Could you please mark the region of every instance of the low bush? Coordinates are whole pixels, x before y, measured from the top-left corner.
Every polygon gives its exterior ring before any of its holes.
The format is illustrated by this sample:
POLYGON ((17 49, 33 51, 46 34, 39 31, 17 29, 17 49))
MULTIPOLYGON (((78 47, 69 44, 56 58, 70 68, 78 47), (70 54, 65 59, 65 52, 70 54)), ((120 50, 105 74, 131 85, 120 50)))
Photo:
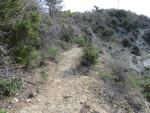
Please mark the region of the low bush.
POLYGON ((69 50, 72 46, 72 44, 70 43, 64 42, 66 41, 57 40, 51 43, 54 43, 52 44, 63 50, 69 50))
POLYGON ((98 49, 98 53, 103 54, 104 54, 104 53, 103 49, 99 48, 98 49))
POLYGON ((16 62, 18 63, 25 64, 25 65, 29 64, 30 60, 30 56, 33 50, 34 49, 30 46, 23 46, 19 47, 14 50, 13 49, 13 53, 15 56, 16 62))
POLYGON ((39 68, 37 67, 41 66, 42 62, 44 62, 45 58, 44 57, 41 53, 42 52, 38 51, 34 50, 35 51, 31 51, 33 52, 31 53, 29 58, 30 60, 29 64, 28 65, 29 68, 39 68))
POLYGON ((149 39, 150 35, 150 31, 148 31, 144 33, 143 38, 150 46, 150 37, 149 39))
POLYGON ((141 80, 141 84, 142 92, 148 101, 149 103, 150 101, 150 77, 146 76, 141 80))
POLYGON ((22 85, 22 83, 21 79, 13 79, 11 80, 0 80, 0 96, 1 98, 6 97, 13 95, 20 89, 21 89, 22 85))
POLYGON ((23 20, 17 22, 15 26, 14 27, 11 39, 9 43, 10 47, 13 48, 12 53, 15 58, 17 62, 17 63, 21 63, 26 65, 27 64, 30 62, 30 56, 34 49, 38 49, 40 44, 40 39, 38 35, 39 35, 39 16, 38 12, 30 12, 29 15, 25 16, 23 20))
POLYGON ((112 28, 108 28, 106 27, 102 32, 102 34, 104 37, 113 35, 114 33, 113 29, 112 28))
POLYGON ((42 71, 41 74, 41 79, 44 81, 48 80, 48 74, 44 71, 42 71))
POLYGON ((0 113, 7 113, 7 111, 3 109, 0 109, 0 113))
POLYGON ((87 43, 85 38, 81 36, 77 36, 73 38, 72 41, 74 43, 78 44, 80 46, 85 46, 86 44, 87 43))
POLYGON ((126 69, 127 71, 125 64, 122 64, 124 63, 118 60, 117 60, 111 64, 111 67, 113 76, 113 80, 116 82, 124 82, 127 80, 126 69))
POLYGON ((148 83, 144 85, 143 91, 145 96, 150 103, 150 83, 148 83))
POLYGON ((86 66, 90 66, 95 65, 98 63, 98 51, 96 47, 93 45, 92 44, 88 45, 84 50, 84 53, 82 57, 82 63, 81 61, 82 65, 86 66))
POLYGON ((137 46, 133 46, 131 53, 135 55, 140 56, 141 55, 141 51, 139 47, 137 46))
POLYGON ((50 47, 49 46, 48 51, 47 57, 53 60, 57 60, 59 56, 60 51, 59 50, 57 47, 50 47))
POLYGON ((130 40, 126 38, 124 40, 123 38, 122 45, 125 47, 132 47, 132 44, 130 40))

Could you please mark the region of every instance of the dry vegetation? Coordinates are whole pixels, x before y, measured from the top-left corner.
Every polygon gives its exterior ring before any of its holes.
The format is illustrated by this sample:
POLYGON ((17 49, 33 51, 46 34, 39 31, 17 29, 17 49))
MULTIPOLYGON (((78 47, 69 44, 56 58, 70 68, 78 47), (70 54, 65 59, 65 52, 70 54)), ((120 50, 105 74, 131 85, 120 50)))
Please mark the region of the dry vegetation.
MULTIPOLYGON (((146 106, 143 102, 150 102, 150 86, 149 67, 144 68, 145 71, 139 73, 130 67, 130 57, 140 59, 150 54, 149 49, 145 50, 139 47, 137 43, 140 33, 139 29, 150 29, 150 19, 147 17, 142 15, 138 15, 129 11, 110 9, 106 10, 97 8, 92 10, 91 12, 79 13, 73 13, 69 11, 60 11, 60 6, 61 0, 52 4, 56 5, 54 9, 49 11, 50 15, 41 10, 40 3, 34 1, 22 0, 16 0, 13 2, 10 0, 3 0, 0 4, 0 26, 0 100, 4 100, 0 104, 0 108, 4 101, 6 105, 5 108, 11 102, 5 102, 6 97, 15 96, 19 90, 23 91, 30 90, 25 87, 32 86, 29 88, 36 90, 49 79, 46 68, 50 61, 59 66, 59 62, 63 51, 70 50, 73 46, 83 48, 83 54, 81 58, 81 62, 78 67, 77 71, 85 69, 87 73, 94 70, 101 76, 92 75, 92 77, 98 77, 98 83, 102 81, 106 87, 99 90, 95 93, 104 92, 100 95, 98 95, 99 98, 103 98, 107 104, 111 106, 115 113, 116 113, 118 108, 122 110, 123 113, 129 112, 134 113, 145 113, 146 106), (101 65, 102 63, 108 71, 101 70, 97 71, 97 66, 101 65), (111 59, 107 55, 113 56, 113 62, 106 62, 111 59), (41 70, 39 75, 34 77, 35 72, 39 72, 36 70, 41 70), (121 55, 121 58, 115 57, 121 55), (148 74, 144 73, 148 72, 148 74), (17 15, 10 15, 15 14, 17 15)), ((149 39, 150 33, 146 30, 141 38, 145 43, 141 45, 149 45, 150 40, 149 39)), ((5 110, 0 109, 1 113, 6 113, 5 110)), ((137 60, 136 63, 141 62, 141 60, 137 60)), ((47 5, 49 0, 46 0, 47 5)))

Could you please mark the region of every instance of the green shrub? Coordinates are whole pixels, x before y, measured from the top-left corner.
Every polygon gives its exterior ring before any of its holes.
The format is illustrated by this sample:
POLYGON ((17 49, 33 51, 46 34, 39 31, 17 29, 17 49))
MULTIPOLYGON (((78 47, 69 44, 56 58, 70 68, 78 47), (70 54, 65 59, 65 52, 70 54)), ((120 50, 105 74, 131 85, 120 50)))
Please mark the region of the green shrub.
POLYGON ((3 109, 0 108, 0 113, 7 113, 7 111, 3 109))
POLYGON ((136 45, 134 46, 133 47, 131 51, 132 54, 139 56, 141 56, 141 49, 137 46, 136 45))
POLYGON ((123 38, 122 45, 125 47, 132 47, 132 44, 130 40, 126 38, 124 40, 123 38))
POLYGON ((48 74, 44 71, 41 72, 41 77, 43 81, 49 80, 48 79, 48 74))
POLYGON ((102 70, 99 71, 99 76, 104 80, 112 80, 112 75, 110 74, 111 73, 105 72, 102 70))
POLYGON ((104 53, 103 49, 99 48, 98 49, 98 53, 103 54, 104 54, 104 53))
POLYGON ((28 45, 32 44, 36 45, 35 44, 38 40, 38 32, 37 28, 38 29, 36 25, 34 24, 33 26, 33 23, 29 20, 24 20, 19 22, 15 25, 13 33, 13 36, 10 43, 15 46, 15 45, 28 44, 28 45))
POLYGON ((0 95, 1 97, 5 97, 13 95, 20 89, 21 89, 22 85, 22 81, 19 79, 13 79, 11 80, 0 80, 0 95))
POLYGON ((149 44, 150 46, 150 37, 149 39, 150 35, 150 31, 147 31, 143 33, 145 34, 141 37, 148 43, 146 44, 149 44))
POLYGON ((18 22, 19 23, 16 23, 15 27, 14 25, 13 35, 9 43, 11 44, 9 45, 13 48, 12 52, 16 59, 17 63, 28 64, 30 61, 30 56, 33 50, 37 48, 39 48, 40 40, 38 36, 39 24, 39 14, 36 12, 31 12, 26 16, 25 16, 23 20, 18 22))
POLYGON ((142 92, 149 102, 150 102, 150 77, 147 76, 145 77, 141 80, 141 85, 140 83, 142 90, 142 92))
POLYGON ((113 29, 111 28, 106 27, 106 29, 105 27, 102 31, 102 34, 104 37, 113 35, 114 33, 113 29))
POLYGON ((127 85, 129 85, 134 88, 140 88, 141 84, 141 80, 137 77, 135 77, 137 76, 131 73, 129 73, 127 80, 127 85))
POLYGON ((82 65, 88 66, 95 65, 98 63, 98 51, 96 47, 93 45, 92 44, 88 45, 84 50, 84 53, 82 57, 82 65))
POLYGON ((33 50, 34 49, 30 46, 22 46, 20 47, 15 49, 13 54, 16 56, 16 61, 17 63, 21 63, 26 65, 29 64, 30 60, 30 56, 33 50))
POLYGON ((59 52, 59 49, 56 47, 49 47, 48 50, 48 58, 53 59, 51 60, 56 60, 58 58, 60 50, 59 52))
POLYGON ((115 58, 115 60, 114 61, 110 63, 111 71, 112 69, 113 78, 114 82, 120 83, 121 81, 123 83, 124 82, 128 79, 127 78, 126 72, 127 68, 125 64, 123 64, 125 63, 120 60, 115 58))
POLYGON ((150 102, 150 83, 146 83, 148 84, 145 84, 143 90, 144 88, 144 94, 148 101, 150 102))
POLYGON ((80 46, 85 46, 86 44, 87 43, 85 38, 80 36, 77 36, 73 38, 72 41, 74 43, 78 44, 80 46))
POLYGON ((45 62, 45 59, 42 55, 40 51, 32 51, 31 55, 29 57, 29 61, 30 61, 28 65, 30 68, 36 68, 40 66, 41 66, 41 64, 44 60, 45 62))
POLYGON ((52 43, 57 47, 58 47, 63 50, 69 50, 72 46, 72 44, 70 43, 64 42, 66 41, 57 40, 52 43))

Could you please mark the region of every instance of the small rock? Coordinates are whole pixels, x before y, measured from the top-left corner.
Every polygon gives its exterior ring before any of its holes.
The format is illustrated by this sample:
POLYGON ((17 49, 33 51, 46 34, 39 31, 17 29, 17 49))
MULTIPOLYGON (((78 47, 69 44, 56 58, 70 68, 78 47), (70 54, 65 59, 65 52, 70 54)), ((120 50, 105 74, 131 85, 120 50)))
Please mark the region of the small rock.
POLYGON ((29 98, 35 98, 37 96, 37 92, 31 92, 28 97, 29 98))
POLYGON ((85 93, 89 93, 88 92, 85 88, 84 91, 85 93))
POLYGON ((31 99, 28 99, 24 102, 29 103, 33 102, 32 101, 31 99))
POLYGON ((15 104, 19 102, 19 99, 15 98, 14 97, 11 101, 12 104, 15 104))
POLYGON ((6 107, 9 109, 10 109, 13 107, 11 106, 6 107))
POLYGON ((38 99, 37 102, 40 102, 42 100, 38 99))

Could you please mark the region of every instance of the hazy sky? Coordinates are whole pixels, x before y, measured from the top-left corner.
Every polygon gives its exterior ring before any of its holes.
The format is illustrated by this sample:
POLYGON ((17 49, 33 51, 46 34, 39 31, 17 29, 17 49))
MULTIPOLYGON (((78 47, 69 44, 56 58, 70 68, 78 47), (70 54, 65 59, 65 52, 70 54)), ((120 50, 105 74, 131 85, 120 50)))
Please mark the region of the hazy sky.
MULTIPOLYGON (((100 8, 118 8, 118 0, 64 0, 64 10, 79 11, 83 11, 81 12, 89 10, 91 10, 95 4, 97 6, 100 8)), ((150 0, 119 0, 120 2, 120 8, 123 9, 132 11, 137 13, 138 14, 142 14, 146 15, 150 17, 150 0)))

